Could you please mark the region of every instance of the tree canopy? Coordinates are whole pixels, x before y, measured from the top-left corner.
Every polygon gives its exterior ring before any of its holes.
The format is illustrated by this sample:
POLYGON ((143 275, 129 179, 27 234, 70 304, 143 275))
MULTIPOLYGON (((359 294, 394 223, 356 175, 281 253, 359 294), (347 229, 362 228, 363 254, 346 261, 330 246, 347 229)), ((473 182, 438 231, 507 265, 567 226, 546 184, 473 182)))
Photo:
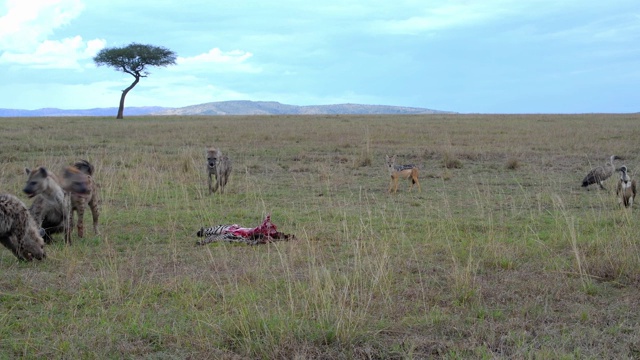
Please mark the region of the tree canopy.
POLYGON ((103 48, 93 59, 97 66, 107 66, 119 71, 132 75, 135 79, 131 85, 122 91, 117 118, 122 120, 123 114, 125 97, 130 90, 137 85, 141 78, 149 75, 147 68, 153 66, 160 67, 164 67, 175 64, 177 55, 172 51, 163 47, 133 43, 123 47, 103 48))

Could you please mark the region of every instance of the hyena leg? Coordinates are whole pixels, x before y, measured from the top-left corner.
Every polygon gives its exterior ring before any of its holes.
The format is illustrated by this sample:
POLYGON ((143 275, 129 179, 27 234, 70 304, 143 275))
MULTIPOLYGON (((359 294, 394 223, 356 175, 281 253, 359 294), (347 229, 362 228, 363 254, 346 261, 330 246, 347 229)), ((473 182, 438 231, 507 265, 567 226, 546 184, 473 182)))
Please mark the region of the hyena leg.
POLYGON ((218 188, 219 188, 219 184, 218 177, 214 175, 212 176, 215 176, 215 181, 212 182, 212 192, 210 189, 210 193, 213 192, 213 193, 217 192, 218 188))
POLYGON ((69 245, 73 244, 72 243, 73 217, 73 212, 70 198, 70 194, 65 192, 64 198, 63 223, 64 235, 65 243, 69 245))
POLYGON ((99 233, 98 227, 99 209, 99 201, 96 194, 95 193, 93 197, 89 202, 89 206, 91 210, 93 221, 93 226, 94 232, 97 236, 99 233))
MULTIPOLYGON (((84 234, 84 214, 85 206, 84 199, 78 206, 76 210, 77 216, 77 221, 78 237, 83 238, 84 234)), ((71 227, 73 230, 73 213, 72 211, 71 218, 71 227)))
MULTIPOLYGON (((70 230, 71 234, 74 228, 75 224, 74 218, 74 214, 75 210, 73 209, 72 208, 69 214, 68 222, 65 226, 69 225, 68 226, 70 230)), ((65 237, 66 235, 67 229, 65 229, 65 237)), ((65 240, 66 242, 66 237, 65 240)))
POLYGON ((208 183, 209 195, 211 195, 211 194, 216 191, 213 188, 213 184, 212 173, 209 173, 208 176, 208 183))

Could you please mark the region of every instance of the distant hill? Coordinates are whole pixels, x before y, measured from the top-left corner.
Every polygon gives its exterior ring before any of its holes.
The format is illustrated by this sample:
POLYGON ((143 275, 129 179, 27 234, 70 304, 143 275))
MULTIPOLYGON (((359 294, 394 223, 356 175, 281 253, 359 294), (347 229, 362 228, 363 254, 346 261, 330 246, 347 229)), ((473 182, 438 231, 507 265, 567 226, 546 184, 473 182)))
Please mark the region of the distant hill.
MULTIPOLYGON (((172 115, 283 115, 287 114, 296 115, 341 114, 422 114, 453 113, 453 112, 434 110, 423 108, 380 105, 345 104, 300 106, 283 104, 276 102, 250 101, 225 101, 221 102, 214 102, 177 108, 157 107, 125 107, 124 116, 157 115, 161 116, 172 115)), ((116 116, 117 108, 74 109, 68 110, 53 108, 45 108, 36 110, 0 109, 0 117, 29 117, 82 116, 116 116)))
POLYGON ((283 104, 271 101, 266 102, 260 101, 225 101, 223 102, 214 102, 171 109, 166 109, 155 113, 152 115, 283 115, 287 114, 298 115, 339 114, 421 114, 450 113, 450 112, 434 110, 423 108, 376 105, 348 104, 322 105, 300 106, 283 104))

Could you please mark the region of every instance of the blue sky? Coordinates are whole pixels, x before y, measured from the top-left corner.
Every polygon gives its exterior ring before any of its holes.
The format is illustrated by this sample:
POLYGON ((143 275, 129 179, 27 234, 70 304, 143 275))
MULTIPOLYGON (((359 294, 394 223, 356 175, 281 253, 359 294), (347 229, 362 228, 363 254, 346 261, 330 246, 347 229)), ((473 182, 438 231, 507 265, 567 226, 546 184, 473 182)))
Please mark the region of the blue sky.
POLYGON ((117 106, 121 92, 134 78, 107 67, 96 67, 91 58, 102 48, 124 46, 134 42, 166 47, 178 54, 177 65, 154 69, 127 95, 126 106, 158 106, 177 107, 227 100, 275 101, 295 105, 351 103, 408 106, 468 113, 619 113, 640 111, 640 3, 636 0, 394 0, 255 1, 73 0, 0 0, 0 108, 38 109, 48 107, 75 109, 117 106))

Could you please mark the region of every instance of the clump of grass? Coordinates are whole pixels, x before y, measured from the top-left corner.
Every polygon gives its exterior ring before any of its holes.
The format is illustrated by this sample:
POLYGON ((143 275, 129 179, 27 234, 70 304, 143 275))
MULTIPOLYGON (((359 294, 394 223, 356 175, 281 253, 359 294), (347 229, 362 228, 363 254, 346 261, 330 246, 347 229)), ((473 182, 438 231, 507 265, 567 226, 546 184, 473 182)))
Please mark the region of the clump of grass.
POLYGON ((449 152, 445 152, 443 156, 443 166, 447 169, 459 169, 463 167, 463 162, 459 159, 453 154, 449 152))
MULTIPOLYGON (((640 247, 636 240, 636 232, 630 220, 631 215, 628 209, 621 208, 612 213, 620 218, 610 221, 610 228, 616 227, 616 236, 611 238, 598 236, 595 241, 585 246, 584 253, 585 263, 584 268, 587 273, 597 279, 605 281, 611 281, 622 284, 637 283, 640 279, 640 247)), ((601 227, 590 230, 597 233, 602 231, 601 227)))
POLYGON ((508 159, 505 165, 505 168, 509 170, 517 170, 521 165, 519 159, 513 157, 508 159))
POLYGON ((360 157, 356 163, 356 167, 360 167, 371 166, 371 165, 373 162, 370 155, 364 155, 360 157))
POLYGON ((368 125, 365 129, 365 137, 364 146, 361 153, 360 158, 357 160, 356 165, 358 167, 364 167, 371 166, 372 162, 371 149, 371 138, 368 125))

